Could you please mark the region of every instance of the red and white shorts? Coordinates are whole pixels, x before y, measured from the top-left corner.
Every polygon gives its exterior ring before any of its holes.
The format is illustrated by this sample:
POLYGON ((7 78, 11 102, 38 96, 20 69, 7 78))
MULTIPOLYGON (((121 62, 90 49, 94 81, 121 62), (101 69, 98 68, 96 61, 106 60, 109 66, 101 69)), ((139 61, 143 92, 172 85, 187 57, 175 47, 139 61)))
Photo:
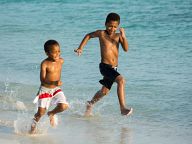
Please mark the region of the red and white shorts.
POLYGON ((38 107, 40 107, 48 109, 50 105, 55 105, 59 103, 63 103, 69 105, 67 101, 66 102, 66 98, 63 91, 62 91, 60 87, 58 87, 51 89, 53 88, 48 88, 41 86, 36 97, 33 102, 33 103, 37 103, 38 101, 38 107))

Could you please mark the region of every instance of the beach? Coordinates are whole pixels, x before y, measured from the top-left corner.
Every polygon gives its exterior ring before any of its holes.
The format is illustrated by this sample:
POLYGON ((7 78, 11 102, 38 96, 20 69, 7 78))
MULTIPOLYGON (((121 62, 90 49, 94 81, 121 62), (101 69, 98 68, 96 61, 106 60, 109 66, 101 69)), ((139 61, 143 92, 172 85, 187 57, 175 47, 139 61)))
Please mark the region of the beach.
POLYGON ((165 2, 161 1, 147 1, 143 0, 133 1, 125 1, 121 0, 114 2, 107 0, 101 1, 97 0, 93 1, 82 0, 68 1, 62 1, 52 0, 44 1, 20 0, 21 1, 12 0, 8 1, 4 0, 0 2, 0 37, 0 51, 0 143, 15 144, 39 144, 43 143, 54 144, 64 143, 77 144, 147 144, 151 143, 160 144, 189 144, 192 140, 192 107, 191 103, 192 99, 192 52, 191 48, 192 44, 192 31, 191 27, 192 23, 191 1, 169 0, 165 2), (109 94, 96 104, 93 111, 94 115, 90 117, 85 117, 84 114, 86 106, 86 101, 91 99, 96 92, 101 88, 99 81, 102 77, 99 71, 100 56, 99 39, 91 39, 84 49, 82 56, 78 57, 74 52, 83 38, 85 34, 100 29, 105 29, 105 20, 108 13, 113 12, 118 13, 121 17, 120 27, 124 27, 129 44, 129 49, 127 53, 122 50, 121 45, 119 51, 119 61, 118 70, 124 77, 126 81, 126 102, 128 107, 133 107, 133 113, 130 117, 121 116, 119 108, 117 93, 116 84, 113 85, 109 94), (37 109, 33 101, 38 91, 40 84, 39 74, 41 61, 47 57, 42 46, 49 39, 55 39, 60 43, 61 49, 61 55, 64 59, 64 63, 62 73, 62 80, 63 84, 61 87, 71 107, 67 111, 58 114, 58 126, 55 128, 50 127, 48 115, 45 115, 38 125, 38 133, 34 135, 28 134, 32 119, 37 109))

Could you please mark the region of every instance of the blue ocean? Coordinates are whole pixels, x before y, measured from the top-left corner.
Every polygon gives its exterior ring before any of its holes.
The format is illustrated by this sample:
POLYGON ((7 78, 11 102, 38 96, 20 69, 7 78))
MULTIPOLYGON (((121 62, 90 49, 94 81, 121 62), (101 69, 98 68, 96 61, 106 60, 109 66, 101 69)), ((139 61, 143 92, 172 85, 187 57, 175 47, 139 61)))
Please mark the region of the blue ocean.
POLYGON ((1 0, 0 3, 0 114, 0 143, 15 144, 40 144, 44 143, 53 144, 65 143, 74 144, 160 144, 190 144, 192 140, 192 69, 192 0, 168 0, 164 1, 154 0, 120 0, 116 1, 108 0, 45 0, 1 0), (126 81, 126 102, 129 107, 133 107, 133 114, 129 117, 125 117, 120 114, 117 92, 117 85, 114 84, 109 94, 96 104, 94 108, 94 117, 83 117, 86 105, 86 101, 91 99, 95 93, 102 87, 98 82, 102 77, 99 71, 100 53, 99 42, 97 38, 90 40, 84 49, 82 56, 79 57, 73 52, 79 45, 85 34, 100 29, 105 29, 105 20, 108 13, 113 12, 118 13, 121 17, 120 27, 125 29, 127 38, 129 42, 129 51, 125 53, 120 46, 118 71, 123 75, 126 81), (30 127, 31 120, 36 111, 36 106, 32 102, 35 97, 40 85, 39 74, 41 61, 47 57, 42 46, 49 39, 55 39, 60 43, 62 55, 65 61, 62 72, 62 88, 70 105, 70 109, 58 115, 59 126, 55 128, 50 128, 48 116, 44 116, 39 125, 39 133, 33 136, 29 135, 28 131, 30 127))

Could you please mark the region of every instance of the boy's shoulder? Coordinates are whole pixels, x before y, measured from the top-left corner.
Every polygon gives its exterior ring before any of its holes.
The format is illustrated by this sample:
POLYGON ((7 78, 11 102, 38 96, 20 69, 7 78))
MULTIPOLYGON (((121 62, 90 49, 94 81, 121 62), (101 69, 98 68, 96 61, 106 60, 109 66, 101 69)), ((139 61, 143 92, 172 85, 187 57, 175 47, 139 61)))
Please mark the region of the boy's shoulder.
POLYGON ((105 32, 105 30, 95 30, 93 33, 101 34, 105 32))
MULTIPOLYGON (((106 30, 97 30, 94 32, 101 34, 101 35, 106 34, 106 30)), ((115 36, 120 36, 120 33, 115 33, 115 36)))
MULTIPOLYGON (((41 66, 45 66, 45 67, 49 65, 50 67, 53 63, 53 61, 51 61, 47 58, 45 59, 41 62, 41 66)), ((61 58, 56 62, 62 64, 64 63, 64 59, 62 58, 61 58)))
POLYGON ((64 59, 62 58, 60 58, 60 62, 63 64, 64 63, 64 59))
POLYGON ((105 31, 106 30, 96 30, 90 34, 92 35, 90 36, 95 37, 99 37, 104 35, 105 31))
MULTIPOLYGON (((48 58, 44 59, 41 63, 52 62, 54 61, 52 61, 48 58)), ((64 62, 64 59, 60 57, 58 61, 60 62, 64 62)))
POLYGON ((100 34, 105 32, 105 30, 97 30, 94 32, 99 33, 100 33, 100 34))
POLYGON ((42 60, 41 65, 44 65, 48 63, 49 61, 47 57, 46 59, 42 60))

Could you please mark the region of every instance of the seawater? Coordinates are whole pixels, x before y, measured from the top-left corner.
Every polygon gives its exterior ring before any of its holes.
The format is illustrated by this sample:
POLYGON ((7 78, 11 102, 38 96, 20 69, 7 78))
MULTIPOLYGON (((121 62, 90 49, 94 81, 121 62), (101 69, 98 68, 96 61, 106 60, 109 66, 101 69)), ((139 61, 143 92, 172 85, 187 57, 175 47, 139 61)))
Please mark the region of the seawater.
POLYGON ((49 0, 45 1, 39 0, 2 0, 0 3, 0 38, 0 114, 0 142, 16 144, 21 143, 49 143, 53 144, 60 143, 85 143, 96 144, 101 143, 120 144, 161 143, 168 144, 172 143, 177 144, 188 144, 192 139, 192 116, 191 118, 192 108, 191 104, 192 98, 192 43, 191 39, 192 35, 192 2, 188 0, 183 1, 179 0, 169 0, 165 1, 149 0, 148 1, 142 0, 129 1, 121 0, 114 2, 110 0, 102 0, 104 1, 78 0, 71 1, 49 0), (121 21, 120 26, 125 28, 126 33, 129 43, 129 50, 127 54, 120 48, 118 71, 126 78, 126 99, 128 106, 134 107, 134 114, 129 118, 120 116, 118 100, 116 93, 116 83, 112 88, 111 92, 96 105, 94 111, 94 116, 90 118, 83 117, 85 106, 85 102, 90 99, 101 86, 98 82, 101 78, 98 66, 100 62, 99 44, 97 39, 91 39, 86 46, 81 57, 77 57, 73 51, 79 44, 86 33, 91 32, 97 29, 105 29, 105 21, 106 15, 110 12, 117 12, 121 17, 121 21), (54 129, 49 127, 47 116, 41 121, 40 134, 33 137, 26 134, 29 124, 36 110, 36 106, 32 104, 34 98, 40 84, 39 77, 40 63, 46 56, 43 49, 43 43, 49 39, 56 39, 61 45, 62 56, 65 61, 62 72, 63 90, 71 106, 69 110, 59 115, 59 127, 54 129))

